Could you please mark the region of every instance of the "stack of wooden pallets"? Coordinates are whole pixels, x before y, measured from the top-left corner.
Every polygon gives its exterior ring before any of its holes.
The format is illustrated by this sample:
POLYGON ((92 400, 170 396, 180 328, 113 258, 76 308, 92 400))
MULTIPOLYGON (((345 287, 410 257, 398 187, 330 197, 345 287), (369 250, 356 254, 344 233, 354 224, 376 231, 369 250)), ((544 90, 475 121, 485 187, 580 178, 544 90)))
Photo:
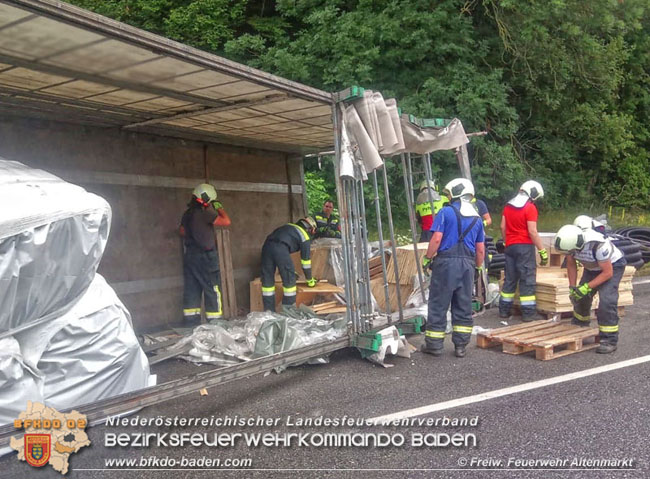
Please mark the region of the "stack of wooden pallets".
MULTIPOLYGON (((559 267, 545 267, 543 268, 537 268, 537 275, 536 298, 538 311, 551 315, 562 313, 568 313, 574 310, 569 295, 569 285, 568 281, 567 270, 559 267)), ((636 270, 633 267, 627 266, 619 287, 619 313, 624 315, 624 308, 633 304, 632 283, 632 279, 636 270)), ((598 307, 599 300, 597 292, 593 299, 592 306, 593 311, 598 307)), ((518 291, 515 297, 515 304, 519 304, 518 291)), ((578 274, 578 279, 582 276, 582 269, 579 269, 578 274)))

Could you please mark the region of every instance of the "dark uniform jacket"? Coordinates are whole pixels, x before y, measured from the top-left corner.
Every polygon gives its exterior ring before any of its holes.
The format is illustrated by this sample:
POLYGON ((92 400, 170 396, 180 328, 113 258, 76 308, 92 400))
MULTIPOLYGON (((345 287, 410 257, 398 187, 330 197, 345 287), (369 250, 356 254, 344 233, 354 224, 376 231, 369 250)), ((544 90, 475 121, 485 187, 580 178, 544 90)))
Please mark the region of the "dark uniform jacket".
POLYGON ((328 219, 327 215, 322 211, 314 216, 317 224, 317 231, 315 237, 326 238, 341 238, 341 235, 339 223, 339 218, 332 213, 328 219))
POLYGON ((309 233, 299 226, 293 223, 289 223, 280 227, 275 230, 267 237, 266 242, 278 242, 287 245, 290 253, 300 251, 301 255, 301 264, 308 280, 311 278, 311 270, 310 249, 311 239, 309 233))

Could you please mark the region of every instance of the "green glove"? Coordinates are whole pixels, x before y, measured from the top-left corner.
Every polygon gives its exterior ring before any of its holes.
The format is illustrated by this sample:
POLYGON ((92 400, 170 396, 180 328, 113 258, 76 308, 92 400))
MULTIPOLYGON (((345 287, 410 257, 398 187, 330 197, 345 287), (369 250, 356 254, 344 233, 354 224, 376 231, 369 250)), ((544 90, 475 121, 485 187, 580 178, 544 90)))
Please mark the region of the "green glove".
POLYGON ((540 261, 540 265, 543 266, 544 266, 548 264, 548 254, 546 250, 547 249, 543 249, 539 250, 540 261))
POLYGON ((484 267, 482 266, 477 266, 476 269, 477 274, 482 274, 484 270, 484 267))
POLYGON ((309 278, 311 279, 307 279, 306 282, 307 286, 311 288, 315 287, 318 282, 319 281, 315 278, 309 278))
POLYGON ((579 301, 591 294, 593 290, 589 287, 588 283, 584 283, 578 287, 570 287, 570 297, 578 301, 579 301))
POLYGON ((215 200, 215 201, 212 202, 212 205, 216 211, 217 210, 223 208, 223 206, 221 202, 215 200))
POLYGON ((428 269, 429 269, 432 259, 427 257, 426 258, 426 254, 422 259, 422 266, 425 271, 428 269))

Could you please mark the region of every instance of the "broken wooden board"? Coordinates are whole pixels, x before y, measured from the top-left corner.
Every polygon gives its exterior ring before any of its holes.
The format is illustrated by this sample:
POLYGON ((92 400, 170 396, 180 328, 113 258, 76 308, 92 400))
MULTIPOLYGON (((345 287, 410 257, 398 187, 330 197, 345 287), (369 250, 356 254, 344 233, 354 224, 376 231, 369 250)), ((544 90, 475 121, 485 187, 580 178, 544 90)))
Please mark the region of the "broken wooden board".
POLYGON ((217 244, 221 276, 221 294, 223 314, 223 318, 232 318, 238 316, 238 311, 232 261, 230 234, 229 229, 223 228, 215 228, 215 236, 217 244))
POLYGON ((517 355, 534 351, 537 360, 549 360, 598 347, 597 337, 599 333, 598 328, 586 327, 573 325, 568 321, 541 320, 523 324, 490 330, 486 332, 482 332, 477 335, 477 347, 486 348, 501 345, 503 353, 517 355))

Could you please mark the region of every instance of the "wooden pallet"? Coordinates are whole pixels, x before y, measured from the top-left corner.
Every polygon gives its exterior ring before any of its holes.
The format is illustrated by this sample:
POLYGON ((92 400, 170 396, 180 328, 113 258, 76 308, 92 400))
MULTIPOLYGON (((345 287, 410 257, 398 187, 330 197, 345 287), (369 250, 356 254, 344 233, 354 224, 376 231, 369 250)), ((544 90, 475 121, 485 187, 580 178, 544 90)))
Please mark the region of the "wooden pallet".
MULTIPOLYGON (((571 319, 573 316, 573 310, 565 311, 546 311, 538 309, 538 313, 548 319, 552 319, 556 316, 561 319, 571 319)), ((625 306, 618 306, 618 310, 617 308, 619 318, 625 317, 625 306)), ((596 320, 596 309, 591 309, 590 316, 592 320, 596 320)))
POLYGON ((557 322, 550 320, 541 320, 524 324, 495 329, 483 333, 479 333, 477 337, 477 347, 488 348, 501 344, 504 353, 516 355, 534 351, 537 360, 549 360, 598 347, 598 328, 584 327, 573 325, 568 321, 557 322), (589 340, 593 337, 594 341, 584 344, 584 340, 589 340))

